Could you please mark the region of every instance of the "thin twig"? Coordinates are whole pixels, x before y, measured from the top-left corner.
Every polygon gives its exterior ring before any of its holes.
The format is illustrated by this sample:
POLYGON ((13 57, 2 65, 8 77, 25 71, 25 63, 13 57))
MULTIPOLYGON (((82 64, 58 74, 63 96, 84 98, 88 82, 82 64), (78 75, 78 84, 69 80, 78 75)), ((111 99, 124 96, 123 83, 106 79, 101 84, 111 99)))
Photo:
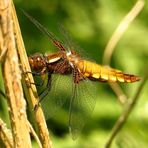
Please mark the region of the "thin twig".
POLYGON ((118 83, 109 83, 110 86, 118 98, 118 99, 122 106, 123 105, 126 103, 127 99, 128 99, 126 95, 121 88, 118 83))
MULTIPOLYGON (((37 129, 38 133, 39 136, 43 147, 46 148, 50 148, 52 147, 52 143, 50 139, 48 130, 44 116, 42 111, 40 107, 39 107, 35 113, 34 111, 35 117, 36 125, 35 125, 37 129)), ((18 51, 20 58, 22 69, 23 73, 25 73, 27 71, 31 71, 28 61, 28 59, 25 48, 21 34, 20 28, 19 25, 16 14, 15 9, 13 4, 12 2, 13 13, 13 17, 16 23, 15 24, 16 37, 17 39, 18 51)), ((27 79, 30 83, 34 82, 33 78, 31 74, 23 74, 23 87, 24 87, 26 97, 29 104, 30 109, 32 112, 32 110, 37 103, 37 99, 38 99, 37 95, 37 91, 35 85, 30 85, 30 87, 28 87, 25 80, 27 79)))
POLYGON ((128 118, 128 117, 133 109, 135 105, 139 98, 139 96, 143 88, 146 83, 146 82, 148 79, 148 71, 146 71, 146 74, 142 82, 141 83, 141 84, 137 90, 135 96, 134 95, 133 99, 128 99, 127 105, 126 106, 123 112, 117 121, 113 128, 110 136, 106 144, 105 148, 110 148, 112 142, 115 137, 124 124, 128 118))
POLYGON ((129 26, 133 21, 139 13, 140 13, 144 6, 145 2, 144 0, 138 0, 131 10, 129 12, 120 23, 110 39, 105 49, 103 57, 103 64, 105 64, 109 65, 110 63, 111 58, 113 53, 115 49, 115 47, 123 35, 123 34, 127 29, 129 26))
MULTIPOLYGON (((3 29, 2 28, 1 26, 0 28, 0 63, 2 61, 5 54, 6 54, 7 48, 5 48, 4 44, 3 35, 5 32, 6 31, 2 30, 6 27, 3 27, 3 29)), ((2 0, 1 2, 0 0, 0 11, 1 23, 6 22, 2 19, 5 19, 1 16, 6 16, 8 6, 7 8, 7 6, 5 7, 2 0)), ((2 25, 5 26, 3 25, 5 24, 0 24, 2 25)))
POLYGON ((5 147, 9 148, 13 148, 13 144, 14 146, 13 141, 12 134, 10 130, 6 127, 6 125, 2 120, 1 118, 0 121, 0 139, 4 142, 2 143, 6 146, 5 147))
MULTIPOLYGON (((103 64, 108 65, 110 64, 111 58, 116 46, 123 34, 132 22, 141 11, 143 9, 145 2, 144 0, 138 0, 133 7, 129 12, 124 18, 119 25, 113 34, 106 47, 105 50, 103 58, 103 64)), ((138 99, 138 97, 144 85, 146 80, 147 80, 147 75, 141 84, 133 100, 129 99, 127 101, 127 97, 120 86, 117 83, 113 85, 114 84, 109 84, 115 93, 118 97, 121 104, 125 104, 126 101, 127 103, 127 107, 126 108, 117 121, 114 126, 110 137, 108 141, 107 142, 105 147, 108 148, 110 147, 113 140, 123 125, 127 119, 134 106, 134 105, 138 99)))
POLYGON ((42 145, 38 137, 38 136, 34 130, 34 129, 28 120, 28 125, 30 129, 30 131, 33 136, 38 144, 39 148, 42 148, 42 145))
MULTIPOLYGON (((122 36, 129 26, 133 21, 139 13, 140 13, 144 6, 145 2, 144 0, 138 0, 132 8, 120 23, 115 31, 111 37, 105 49, 103 57, 103 64, 106 65, 110 65, 111 58, 113 53, 115 49, 115 47, 121 38, 122 36)), ((117 83, 113 85, 114 84, 109 83, 110 86, 118 97, 119 100, 121 104, 124 104, 127 100, 128 97, 126 95, 123 91, 121 87, 117 83)))

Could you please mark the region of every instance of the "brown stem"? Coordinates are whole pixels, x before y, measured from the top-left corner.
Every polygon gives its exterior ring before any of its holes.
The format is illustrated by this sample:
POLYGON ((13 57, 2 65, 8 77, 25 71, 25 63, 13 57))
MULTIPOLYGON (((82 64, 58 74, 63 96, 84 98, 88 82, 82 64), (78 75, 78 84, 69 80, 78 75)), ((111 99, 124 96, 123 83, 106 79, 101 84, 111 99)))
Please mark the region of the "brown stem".
POLYGON ((34 130, 34 129, 28 120, 28 125, 31 133, 38 144, 39 148, 42 148, 42 145, 35 131, 34 130))
POLYGON ((4 58, 2 62, 3 64, 2 70, 3 72, 4 82, 6 93, 8 106, 9 110, 13 139, 14 144, 13 147, 23 147, 24 145, 27 147, 31 147, 31 143, 29 131, 28 124, 26 124, 27 119, 26 112, 26 103, 24 99, 22 86, 21 83, 21 74, 19 66, 17 51, 15 36, 14 29, 14 25, 13 23, 14 21, 12 17, 11 0, 1 0, 0 6, 1 10, 1 20, 0 24, 2 39, 1 54, 3 50, 7 51, 4 58))
POLYGON ((133 99, 128 99, 127 105, 126 106, 123 112, 117 121, 113 128, 110 136, 106 144, 105 148, 110 148, 111 144, 115 137, 122 127, 128 118, 128 117, 133 109, 135 105, 139 98, 139 96, 143 88, 146 83, 146 82, 148 79, 148 73, 146 70, 146 74, 142 82, 141 83, 141 84, 136 92, 135 97, 134 95, 133 99))
MULTIPOLYGON (((31 71, 28 61, 28 59, 25 48, 21 34, 20 28, 19 25, 16 14, 15 9, 13 4, 12 2, 12 7, 13 11, 12 16, 13 14, 13 18, 15 21, 15 30, 17 42, 18 48, 18 53, 20 58, 21 66, 23 72, 24 74, 27 71, 31 71)), ((46 123, 43 113, 40 107, 39 107, 35 113, 34 111, 36 125, 35 125, 37 129, 39 137, 43 147, 45 148, 49 148, 52 147, 52 143, 50 139, 49 134, 46 123)), ((30 85, 30 87, 28 87, 25 80, 28 80, 30 82, 34 82, 32 75, 33 74, 28 74, 24 75, 23 73, 23 85, 25 91, 25 95, 27 99, 31 112, 32 110, 37 103, 38 101, 37 91, 35 85, 30 85)))
MULTIPOLYGON (((118 26, 117 28, 110 39, 105 49, 103 59, 103 64, 108 65, 110 64, 110 61, 113 53, 115 49, 115 47, 119 41, 126 30, 136 17, 141 11, 143 8, 145 4, 145 1, 143 0, 137 0, 137 1, 130 11, 128 13, 121 22, 118 26)), ((133 100, 129 99, 126 98, 128 98, 125 94, 122 89, 117 83, 113 85, 111 83, 110 85, 113 90, 118 97, 121 104, 125 104, 125 102, 127 103, 126 108, 121 115, 115 124, 112 131, 111 135, 108 140, 105 147, 108 148, 110 147, 112 142, 117 134, 120 130, 123 125, 127 119, 135 104, 138 99, 138 97, 146 81, 148 76, 146 76, 144 81, 141 84, 141 85, 138 90, 133 100)))
MULTIPOLYGON (((106 65, 110 65, 111 58, 117 44, 123 35, 124 33, 133 21, 142 10, 144 6, 145 2, 144 0, 137 0, 137 1, 130 11, 128 13, 120 23, 115 31, 108 42, 104 51, 103 60, 103 64, 106 65)), ((110 85, 113 90, 118 97, 119 100, 121 104, 124 104, 126 101, 128 97, 126 95, 123 91, 121 87, 117 83, 113 85, 111 83, 110 85)))
POLYGON ((115 49, 115 47, 125 32, 129 26, 141 11, 143 9, 145 2, 144 0, 137 0, 137 1, 130 11, 128 13, 120 23, 115 31, 111 37, 105 49, 103 59, 103 64, 105 64, 109 65, 110 63, 111 58, 113 53, 115 49))
POLYGON ((4 142, 2 143, 6 146, 5 147, 9 148, 13 148, 13 144, 14 146, 13 141, 12 134, 10 130, 8 129, 7 129, 6 125, 2 120, 1 118, 0 120, 0 139, 4 142))

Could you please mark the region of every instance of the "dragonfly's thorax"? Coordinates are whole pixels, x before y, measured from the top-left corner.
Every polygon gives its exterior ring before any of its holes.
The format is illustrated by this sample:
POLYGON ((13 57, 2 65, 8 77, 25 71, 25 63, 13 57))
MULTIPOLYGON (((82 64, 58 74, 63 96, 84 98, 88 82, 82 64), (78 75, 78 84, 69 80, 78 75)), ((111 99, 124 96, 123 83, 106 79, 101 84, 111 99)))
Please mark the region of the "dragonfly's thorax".
POLYGON ((66 54, 66 58, 71 66, 74 67, 75 63, 76 64, 80 61, 80 57, 75 51, 71 50, 72 51, 68 51, 66 54))
POLYGON ((46 54, 44 55, 46 63, 46 66, 48 73, 52 74, 56 73, 61 74, 70 74, 72 71, 72 69, 65 55, 66 55, 65 52, 59 52, 51 54, 46 54))
POLYGON ((52 64, 57 62, 61 60, 63 56, 60 51, 59 53, 58 51, 58 53, 49 54, 45 54, 44 56, 46 59, 46 63, 48 64, 52 64))

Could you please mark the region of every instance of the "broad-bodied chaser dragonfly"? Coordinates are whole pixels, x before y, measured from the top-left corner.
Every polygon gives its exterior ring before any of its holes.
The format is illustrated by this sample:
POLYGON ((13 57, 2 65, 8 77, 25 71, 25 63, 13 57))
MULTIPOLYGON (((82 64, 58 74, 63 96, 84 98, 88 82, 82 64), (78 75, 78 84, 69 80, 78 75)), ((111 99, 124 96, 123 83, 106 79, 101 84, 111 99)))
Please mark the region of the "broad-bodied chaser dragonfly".
POLYGON ((61 93, 63 88, 65 90, 64 95, 68 93, 68 89, 72 89, 71 92, 71 99, 69 98, 70 102, 69 113, 69 128, 73 139, 76 139, 80 132, 91 115, 95 105, 95 97, 94 93, 97 92, 94 88, 92 84, 94 81, 99 82, 125 82, 130 83, 135 82, 140 80, 139 77, 132 74, 127 74, 122 72, 122 71, 106 67, 84 59, 71 47, 67 47, 60 41, 50 32, 44 27, 36 20, 25 12, 23 11, 25 15, 41 32, 47 36, 50 40, 59 50, 58 52, 51 54, 46 54, 44 55, 40 54, 36 54, 29 57, 29 62, 32 69, 34 75, 40 75, 43 79, 47 74, 48 76, 47 89, 42 93, 43 95, 39 101, 40 103, 44 102, 44 97, 49 93, 55 92, 53 94, 57 97, 55 101, 52 97, 49 99, 48 103, 45 103, 46 106, 46 110, 48 110, 47 108, 51 108, 49 112, 52 115, 54 111, 59 107, 56 106, 61 106, 65 103, 66 97, 62 96, 63 95, 58 94, 57 88, 61 88, 61 93), (66 75, 71 76, 72 86, 68 85, 64 80, 60 82, 61 78, 66 75), (58 74, 62 77, 54 79, 54 75, 58 74), (52 102, 52 105, 49 104, 52 102))

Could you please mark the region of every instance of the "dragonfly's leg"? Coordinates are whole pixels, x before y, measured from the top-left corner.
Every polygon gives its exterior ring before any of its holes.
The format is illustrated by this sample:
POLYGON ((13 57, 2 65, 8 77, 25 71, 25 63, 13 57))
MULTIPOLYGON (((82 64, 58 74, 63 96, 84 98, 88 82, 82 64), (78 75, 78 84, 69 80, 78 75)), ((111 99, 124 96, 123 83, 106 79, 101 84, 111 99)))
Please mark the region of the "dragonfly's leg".
POLYGON ((34 76, 40 76, 41 74, 41 72, 35 72, 27 71, 23 74, 28 74, 29 73, 33 75, 34 76))
POLYGON ((38 83, 30 82, 30 84, 35 85, 39 87, 43 86, 45 81, 45 79, 41 79, 41 83, 38 83))
POLYGON ((74 83, 77 84, 82 80, 86 79, 85 78, 84 75, 80 72, 79 71, 75 66, 73 72, 74 83))
POLYGON ((46 72, 46 67, 45 67, 39 72, 32 71, 34 72, 30 71, 23 72, 25 73, 23 74, 28 74, 29 73, 33 75, 34 76, 41 76, 45 74, 46 72))
POLYGON ((27 71, 24 73, 26 74, 30 73, 31 74, 34 76, 41 76, 42 80, 43 81, 39 84, 37 84, 33 82, 29 83, 37 86, 43 86, 46 74, 46 68, 43 68, 42 71, 38 72, 34 72, 33 70, 33 72, 27 71))
POLYGON ((48 74, 48 79, 46 88, 41 91, 39 95, 40 98, 37 104, 35 105, 34 110, 35 110, 39 107, 39 103, 46 97, 44 96, 47 96, 50 90, 51 86, 51 74, 48 74))
POLYGON ((38 86, 43 86, 45 78, 45 75, 47 74, 43 74, 41 75, 41 73, 31 72, 26 72, 29 73, 33 74, 34 78, 36 76, 40 76, 42 77, 41 82, 42 83, 37 84, 39 83, 29 82, 29 84, 30 84, 38 86))
POLYGON ((43 91, 42 89, 42 92, 40 92, 39 96, 41 96, 40 103, 42 99, 43 98, 47 95, 50 90, 51 86, 51 74, 48 74, 47 86, 46 87, 43 91), (47 94, 45 93, 47 90, 47 94))
POLYGON ((40 76, 45 74, 45 69, 44 71, 42 70, 41 72, 29 71, 24 72, 24 74, 32 74, 34 76, 40 76))

